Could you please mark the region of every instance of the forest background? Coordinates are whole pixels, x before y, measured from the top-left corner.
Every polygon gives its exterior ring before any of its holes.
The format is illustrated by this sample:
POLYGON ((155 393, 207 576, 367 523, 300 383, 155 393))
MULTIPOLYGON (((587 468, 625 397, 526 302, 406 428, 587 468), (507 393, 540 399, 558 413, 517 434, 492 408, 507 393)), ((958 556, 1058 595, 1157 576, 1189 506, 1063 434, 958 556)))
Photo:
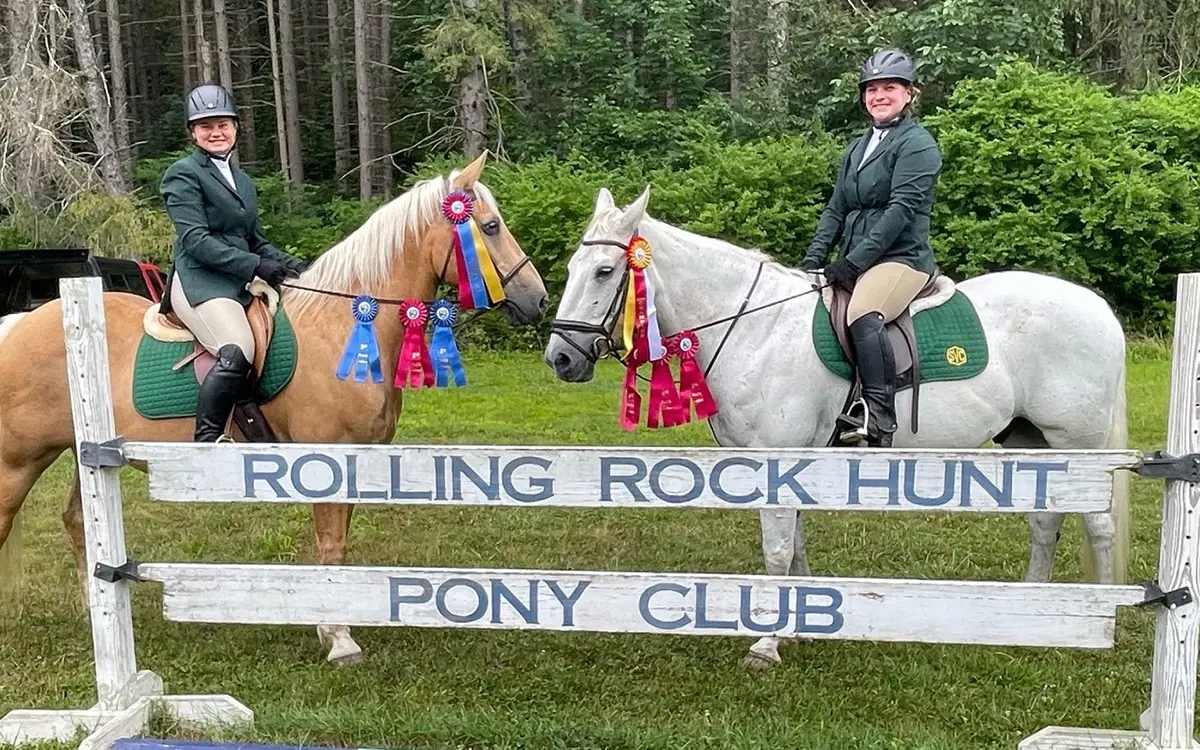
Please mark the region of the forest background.
MULTIPOLYGON (((867 126, 855 87, 860 62, 878 47, 898 45, 919 59, 921 80, 920 121, 937 137, 944 159, 931 237, 943 271, 958 279, 1007 267, 1046 271, 1086 284, 1110 299, 1130 331, 1169 333, 1176 273, 1200 269, 1200 0, 273 0, 0 0, 0 248, 85 246, 102 255, 147 258, 167 267, 174 235, 157 193, 159 175, 190 145, 183 125, 185 92, 201 82, 221 83, 234 93, 242 116, 238 161, 257 181, 264 223, 271 241, 307 259, 320 255, 415 180, 461 165, 485 148, 496 156, 485 175, 512 230, 545 277, 555 305, 573 252, 602 185, 626 203, 650 183, 654 216, 698 232, 766 250, 785 263, 799 261, 831 189, 843 145, 867 126)), ((512 348, 543 346, 549 325, 520 332, 487 315, 472 330, 467 344, 512 348)))

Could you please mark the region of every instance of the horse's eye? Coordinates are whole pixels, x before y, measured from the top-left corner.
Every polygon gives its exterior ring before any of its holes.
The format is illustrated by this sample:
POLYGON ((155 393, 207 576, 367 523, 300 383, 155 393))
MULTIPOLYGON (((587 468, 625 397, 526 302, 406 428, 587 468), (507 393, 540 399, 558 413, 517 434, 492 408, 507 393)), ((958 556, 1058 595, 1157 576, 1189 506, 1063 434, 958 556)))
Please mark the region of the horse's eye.
POLYGON ((494 236, 498 234, 500 227, 498 220, 490 220, 482 225, 481 229, 486 234, 490 236, 494 236))
POLYGON ((595 275, 597 279, 601 279, 609 277, 614 271, 614 266, 602 266, 596 269, 595 275))

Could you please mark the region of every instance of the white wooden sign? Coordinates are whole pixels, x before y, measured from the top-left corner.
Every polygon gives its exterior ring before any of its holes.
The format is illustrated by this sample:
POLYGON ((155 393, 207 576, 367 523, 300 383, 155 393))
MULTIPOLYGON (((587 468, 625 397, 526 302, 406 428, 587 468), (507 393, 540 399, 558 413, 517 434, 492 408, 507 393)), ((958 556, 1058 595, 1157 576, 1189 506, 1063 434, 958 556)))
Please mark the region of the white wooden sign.
POLYGON ((512 506, 737 508, 792 507, 809 510, 1028 512, 1090 512, 1109 508, 1113 471, 1138 465, 1138 451, 864 450, 842 448, 768 449, 665 448, 267 444, 130 443, 125 451, 130 458, 148 462, 150 495, 155 500, 197 502, 321 502, 325 503, 505 505, 512 506))
POLYGON ((164 618, 181 622, 521 629, 590 632, 765 636, 941 643, 1108 648, 1113 643, 1115 606, 1135 604, 1145 598, 1141 587, 1121 586, 726 575, 322 566, 147 563, 140 570, 146 578, 164 583, 164 618))

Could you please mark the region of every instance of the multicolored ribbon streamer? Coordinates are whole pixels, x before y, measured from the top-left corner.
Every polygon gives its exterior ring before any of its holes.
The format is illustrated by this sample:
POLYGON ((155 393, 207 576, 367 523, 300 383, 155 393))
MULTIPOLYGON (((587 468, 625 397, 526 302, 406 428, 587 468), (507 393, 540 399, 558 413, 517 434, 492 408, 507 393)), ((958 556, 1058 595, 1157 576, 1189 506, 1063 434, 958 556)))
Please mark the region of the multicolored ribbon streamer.
POLYGON ((500 278, 479 228, 472 216, 474 203, 470 195, 460 190, 447 195, 443 202, 443 215, 455 225, 453 240, 458 280, 460 304, 465 309, 486 309, 504 300, 505 296, 500 278))
POLYGON ((377 301, 369 295, 360 295, 352 301, 352 313, 356 323, 345 349, 337 371, 338 378, 344 380, 353 372, 355 382, 366 382, 368 372, 373 382, 383 383, 383 375, 379 348, 374 329, 373 322, 378 313, 379 306, 377 301))
POLYGON ((695 358, 699 350, 699 340, 694 331, 685 330, 667 339, 668 350, 680 359, 679 394, 679 402, 684 418, 684 422, 690 421, 690 411, 694 403, 697 419, 704 420, 718 413, 718 408, 695 358))
POLYGON ((399 315, 405 332, 394 378, 394 387, 403 388, 407 385, 414 388, 434 386, 434 375, 430 353, 425 340, 425 325, 429 318, 428 308, 421 300, 406 300, 401 304, 399 315))
POLYGON ((652 360, 649 336, 650 321, 649 316, 648 289, 649 280, 645 270, 649 265, 652 255, 650 247, 644 238, 636 236, 630 242, 626 251, 626 259, 630 277, 626 296, 623 319, 623 337, 627 354, 632 358, 636 353, 638 362, 643 363, 652 360))
POLYGON ((433 323, 433 333, 431 344, 436 386, 440 388, 448 387, 448 378, 452 375, 456 386, 461 387, 466 385, 465 371, 453 333, 453 325, 458 315, 454 308, 447 300, 438 300, 430 306, 430 317, 433 323))

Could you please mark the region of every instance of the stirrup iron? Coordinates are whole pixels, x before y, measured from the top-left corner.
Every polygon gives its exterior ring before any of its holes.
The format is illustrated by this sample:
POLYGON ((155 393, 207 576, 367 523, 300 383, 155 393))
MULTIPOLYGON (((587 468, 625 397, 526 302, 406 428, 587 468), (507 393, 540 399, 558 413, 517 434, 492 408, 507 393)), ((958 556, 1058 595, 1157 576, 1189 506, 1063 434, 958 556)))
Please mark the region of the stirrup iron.
POLYGON ((860 396, 846 409, 845 413, 839 415, 836 421, 838 428, 838 439, 840 443, 855 445, 870 438, 868 429, 870 414, 865 398, 860 396))

